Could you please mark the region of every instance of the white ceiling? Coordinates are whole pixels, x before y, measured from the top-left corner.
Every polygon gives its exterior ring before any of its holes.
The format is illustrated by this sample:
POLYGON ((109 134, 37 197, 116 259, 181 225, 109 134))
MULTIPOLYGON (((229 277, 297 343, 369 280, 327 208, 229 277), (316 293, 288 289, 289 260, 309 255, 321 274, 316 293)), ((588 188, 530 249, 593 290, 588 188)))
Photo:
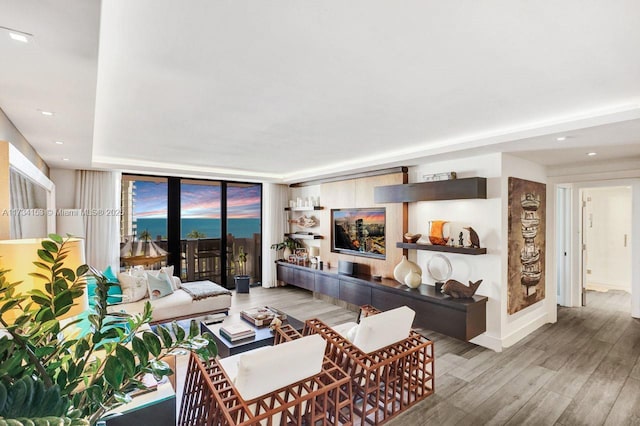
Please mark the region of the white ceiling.
POLYGON ((246 179, 296 181, 329 174, 418 162, 469 152, 510 152, 550 166, 640 157, 640 4, 633 0, 615 2, 574 0, 526 2, 505 0, 447 2, 416 0, 397 3, 382 0, 338 1, 244 1, 110 0, 103 3, 85 0, 10 0, 0 2, 0 24, 35 34, 27 46, 11 41, 0 29, 0 106, 51 167, 82 168, 99 167, 246 179), (54 117, 40 116, 38 109, 54 109, 54 117), (555 141, 558 135, 570 135, 566 142, 555 141), (598 151, 598 157, 585 157, 588 151, 598 151), (56 146, 52 141, 64 140, 66 145, 56 146))

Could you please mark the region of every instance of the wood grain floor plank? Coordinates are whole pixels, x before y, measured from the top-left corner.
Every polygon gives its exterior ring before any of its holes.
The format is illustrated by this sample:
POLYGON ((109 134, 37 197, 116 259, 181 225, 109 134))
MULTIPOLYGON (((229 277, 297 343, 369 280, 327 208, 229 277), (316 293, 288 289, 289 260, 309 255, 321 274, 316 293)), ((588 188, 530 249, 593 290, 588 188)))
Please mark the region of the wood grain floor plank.
POLYGON ((625 332, 626 328, 631 326, 628 313, 617 312, 613 312, 610 317, 604 325, 594 336, 594 338, 611 344, 615 344, 625 332))
POLYGON ((517 350, 510 348, 499 355, 502 361, 496 365, 490 368, 452 396, 452 404, 459 408, 472 412, 477 409, 488 399, 520 374, 541 354, 540 350, 533 348, 525 347, 521 350, 517 350))
POLYGON ((437 377, 436 390, 438 396, 441 397, 446 398, 452 395, 456 392, 461 389, 469 383, 456 377, 452 376, 448 374, 443 374, 436 372, 437 377))
POLYGON ((602 424, 616 401, 633 365, 628 359, 618 357, 614 355, 608 355, 600 363, 595 371, 589 378, 576 395, 559 420, 566 424, 602 424))
POLYGON ((640 380, 640 357, 639 357, 635 365, 630 374, 630 377, 640 380))
POLYGON ((422 410, 422 407, 417 406, 410 410, 408 410, 385 424, 396 426, 421 425, 456 426, 462 425, 461 420, 466 417, 468 413, 445 400, 441 399, 432 407, 428 410, 422 410))
POLYGON ((535 366, 525 369, 513 379, 481 404, 482 405, 471 411, 473 414, 462 419, 461 424, 503 425, 523 407, 542 387, 547 382, 557 373, 538 366, 535 366))
POLYGON ((604 342, 593 340, 567 362, 554 378, 544 386, 546 389, 571 398, 575 397, 579 390, 587 381, 598 365, 610 349, 610 345, 604 342))
POLYGON ((629 377, 626 381, 616 401, 608 415, 604 424, 607 426, 640 425, 640 380, 629 377))
POLYGON ((462 357, 457 367, 451 370, 449 374, 469 382, 473 380, 497 364, 503 361, 503 356, 498 356, 492 351, 486 351, 478 353, 475 357, 469 358, 462 357))
POLYGON ((535 364, 551 370, 558 371, 571 359, 581 352, 585 346, 589 344, 592 340, 592 336, 586 333, 581 334, 579 333, 571 337, 569 337, 567 341, 561 344, 555 346, 546 351, 544 355, 540 357, 535 364))
POLYGON ((554 425, 565 410, 572 401, 572 399, 541 388, 506 424, 508 426, 539 426, 554 425))

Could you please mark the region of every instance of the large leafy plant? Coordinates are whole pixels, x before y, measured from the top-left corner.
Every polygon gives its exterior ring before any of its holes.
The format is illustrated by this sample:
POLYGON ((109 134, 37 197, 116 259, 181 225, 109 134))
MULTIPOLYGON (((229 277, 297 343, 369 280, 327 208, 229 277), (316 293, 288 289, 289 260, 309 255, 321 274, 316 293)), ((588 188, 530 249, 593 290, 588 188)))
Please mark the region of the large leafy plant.
POLYGON ((148 301, 142 314, 134 316, 109 313, 107 307, 107 291, 112 284, 98 271, 83 264, 74 271, 62 265, 68 253, 68 241, 52 233, 38 251, 39 261, 33 263, 39 271, 30 274, 45 282, 44 290, 32 290, 24 294, 17 291, 17 283, 9 283, 6 278, 7 269, 0 269, 0 323, 5 330, 0 338, 0 405, 0 416, 29 417, 33 411, 34 397, 40 398, 40 385, 43 392, 58 395, 59 402, 49 413, 37 411, 39 416, 59 416, 85 419, 93 425, 108 410, 129 401, 131 392, 147 388, 142 381, 143 374, 151 374, 158 380, 173 373, 164 358, 179 351, 192 350, 207 358, 217 356, 217 348, 209 336, 200 336, 196 322, 192 321, 188 333, 174 322, 170 327, 158 326, 156 335, 145 326, 151 321, 152 308, 148 301), (96 282, 96 298, 93 310, 73 320, 61 320, 60 317, 69 312, 75 300, 83 295, 87 275, 94 275, 96 282), (35 392, 31 397, 23 397, 23 392, 13 390, 17 386, 21 389, 25 386, 35 392), (6 320, 10 311, 19 313, 13 322, 6 320), (20 397, 2 399, 3 387, 9 397, 12 393, 20 397))

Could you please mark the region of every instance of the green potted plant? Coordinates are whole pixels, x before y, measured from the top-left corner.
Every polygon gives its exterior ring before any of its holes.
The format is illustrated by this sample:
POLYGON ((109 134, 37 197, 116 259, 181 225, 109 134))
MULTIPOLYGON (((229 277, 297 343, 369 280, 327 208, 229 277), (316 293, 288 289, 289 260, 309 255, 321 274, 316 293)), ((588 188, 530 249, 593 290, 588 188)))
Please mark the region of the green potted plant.
POLYGON ((293 251, 297 248, 302 248, 305 246, 299 240, 290 237, 286 237, 282 242, 271 245, 271 249, 278 251, 283 250, 282 257, 281 259, 288 260, 289 255, 293 254, 293 251))
POLYGON ((5 276, 10 265, 4 265, 0 272, 0 358, 0 417, 0 424, 20 425, 45 424, 54 425, 77 424, 95 424, 107 411, 131 400, 129 394, 133 391, 147 389, 141 379, 148 372, 158 380, 173 373, 163 358, 179 350, 192 350, 207 358, 217 355, 217 348, 209 336, 199 336, 197 324, 193 320, 188 333, 175 323, 171 325, 172 333, 166 326, 158 326, 156 333, 141 330, 151 319, 151 305, 147 302, 143 314, 134 316, 111 315, 107 311, 107 291, 111 285, 101 273, 85 265, 78 267, 75 271, 64 267, 64 260, 69 252, 65 242, 60 236, 51 234, 38 251, 39 261, 33 262, 40 272, 29 274, 45 281, 44 290, 32 290, 24 294, 17 291, 18 283, 9 283, 5 276), (96 302, 93 310, 83 317, 68 321, 60 319, 83 294, 87 274, 96 277, 96 302), (18 314, 11 322, 7 318, 7 312, 17 310, 18 314))
POLYGON ((249 293, 250 280, 250 276, 246 274, 247 258, 247 254, 244 250, 244 246, 240 246, 239 249, 238 257, 236 261, 237 265, 237 271, 239 274, 235 275, 234 278, 235 286, 237 293, 249 293))

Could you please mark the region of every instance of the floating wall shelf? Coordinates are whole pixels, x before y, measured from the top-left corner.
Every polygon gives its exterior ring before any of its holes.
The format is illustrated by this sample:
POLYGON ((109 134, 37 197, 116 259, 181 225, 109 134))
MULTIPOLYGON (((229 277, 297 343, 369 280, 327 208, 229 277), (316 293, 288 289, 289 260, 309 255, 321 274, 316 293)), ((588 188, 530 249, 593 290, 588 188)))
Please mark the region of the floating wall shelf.
POLYGON ((284 210, 287 211, 312 211, 321 210, 325 207, 319 206, 306 206, 302 207, 285 207, 284 210))
POLYGON ((466 199, 487 199, 486 182, 486 178, 480 177, 473 177, 471 178, 455 179, 438 181, 384 186, 374 187, 374 202, 379 203, 409 202, 466 199))
POLYGON ((406 243, 398 242, 395 247, 406 249, 426 250, 429 251, 446 252, 462 254, 471 255, 481 255, 486 254, 487 250, 486 248, 458 247, 447 246, 439 245, 417 244, 413 243, 406 243))
POLYGON ((286 233, 285 236, 290 238, 297 239, 321 239, 324 237, 323 236, 315 234, 295 233, 286 233))

